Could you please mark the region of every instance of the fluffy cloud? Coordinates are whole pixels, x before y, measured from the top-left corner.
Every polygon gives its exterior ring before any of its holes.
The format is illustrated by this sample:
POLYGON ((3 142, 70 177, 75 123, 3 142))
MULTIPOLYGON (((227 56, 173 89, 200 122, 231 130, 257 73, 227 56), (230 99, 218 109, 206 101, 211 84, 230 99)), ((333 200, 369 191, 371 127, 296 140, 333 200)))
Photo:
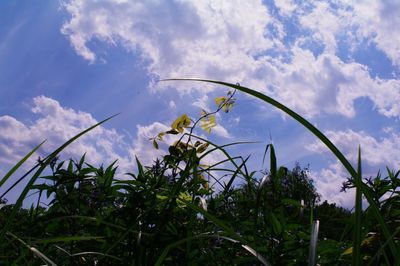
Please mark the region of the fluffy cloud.
POLYGON ((331 10, 329 2, 316 2, 311 12, 306 14, 299 17, 299 20, 303 28, 311 30, 312 38, 317 41, 322 42, 325 46, 325 51, 331 53, 335 53, 337 47, 337 43, 336 36, 344 33, 342 32, 349 29, 346 27, 348 24, 348 17, 339 10, 331 10))
POLYGON ((138 157, 142 164, 147 165, 151 165, 155 159, 160 157, 166 153, 166 145, 161 145, 164 143, 172 144, 176 139, 176 137, 169 135, 165 136, 164 142, 160 142, 161 147, 157 151, 153 146, 149 139, 155 137, 158 133, 166 131, 170 129, 169 127, 162 123, 158 122, 155 122, 151 124, 146 126, 137 125, 137 130, 136 139, 133 141, 134 145, 129 151, 132 157, 138 157))
MULTIPOLYGON (((357 132, 350 130, 338 131, 329 131, 325 133, 331 141, 343 152, 348 159, 354 163, 356 163, 358 158, 358 147, 360 144, 362 155, 362 162, 374 172, 365 174, 376 174, 379 167, 387 166, 396 169, 398 169, 400 165, 400 156, 399 152, 400 146, 400 135, 393 131, 387 130, 387 136, 377 139, 370 135, 364 132, 357 132)), ((319 142, 313 144, 308 148, 314 151, 320 153, 329 151, 319 142)))
POLYGON ((278 8, 280 13, 285 16, 291 16, 295 10, 296 10, 297 6, 292 0, 275 0, 275 6, 278 8))
MULTIPOLYGON (((46 138, 46 142, 39 151, 39 155, 44 156, 50 153, 66 141, 75 135, 98 122, 90 114, 63 107, 56 100, 43 96, 38 96, 33 99, 33 107, 30 111, 40 117, 31 123, 24 123, 10 116, 0 116, 0 158, 1 162, 9 164, 14 163, 25 155, 30 150, 46 138)), ((62 154, 67 158, 69 157, 78 158, 86 153, 91 163, 99 164, 104 163, 109 163, 118 158, 120 166, 127 166, 131 161, 126 157, 122 156, 116 152, 119 149, 123 149, 127 146, 123 136, 117 133, 114 129, 108 129, 101 126, 88 133, 66 148, 62 154)))
POLYGON ((273 68, 277 74, 273 77, 274 83, 273 92, 277 98, 301 113, 309 117, 317 115, 322 112, 327 113, 338 113, 350 117, 355 116, 354 101, 359 98, 366 97, 370 98, 374 104, 378 112, 389 117, 400 117, 400 80, 386 80, 377 78, 373 79, 370 75, 366 66, 355 62, 346 63, 336 56, 328 53, 323 53, 316 57, 311 51, 295 47, 292 50, 293 56, 291 62, 277 65, 273 68))
POLYGON ((341 192, 341 188, 343 183, 349 175, 343 167, 339 163, 335 163, 330 165, 326 168, 320 171, 316 172, 315 171, 310 173, 310 177, 314 180, 318 193, 320 193, 322 200, 326 200, 330 202, 333 202, 339 205, 350 209, 354 206, 354 202, 355 194, 353 189, 347 190, 345 192, 341 192))
MULTIPOLYGON (((300 5, 287 2, 276 1, 275 5, 282 14, 288 15, 293 14, 293 21, 299 20, 298 35, 292 45, 282 44, 286 35, 294 33, 285 28, 284 23, 272 14, 269 7, 256 0, 244 2, 196 1, 150 1, 146 2, 114 1, 89 1, 73 0, 64 5, 71 18, 62 26, 62 31, 69 39, 76 52, 91 63, 95 62, 97 54, 90 47, 93 40, 103 41, 111 45, 120 45, 142 57, 151 76, 162 77, 205 77, 239 82, 273 95, 301 113, 309 117, 324 113, 339 113, 346 116, 355 116, 354 101, 361 97, 370 97, 379 112, 387 116, 399 116, 400 80, 372 78, 367 66, 354 62, 345 62, 336 55, 338 41, 345 39, 349 46, 358 44, 356 40, 368 38, 387 54, 396 64, 399 54, 398 42, 392 41, 394 36, 400 36, 388 30, 397 30, 393 23, 399 18, 391 20, 395 13, 390 9, 400 9, 395 3, 377 2, 377 9, 366 9, 362 3, 344 1, 334 4, 326 1, 300 5), (322 43, 325 47, 323 53, 318 54, 303 45, 309 41, 322 43)), ((157 88, 175 86, 182 92, 186 92, 192 88, 204 90, 209 86, 190 83, 157 83, 157 88)))
POLYGON ((28 151, 23 143, 29 142, 29 135, 28 133, 29 129, 25 125, 14 118, 8 115, 0 117, 1 138, 0 149, 1 155, 0 157, 3 163, 10 163, 14 162, 19 158, 21 158, 22 153, 28 151))
POLYGON ((400 11, 400 2, 395 0, 383 1, 364 1, 343 0, 339 1, 321 1, 315 2, 309 5, 304 5, 303 9, 298 18, 302 26, 307 29, 311 30, 313 38, 324 43, 326 51, 335 52, 339 40, 344 41, 354 49, 364 41, 375 44, 381 50, 392 60, 393 64, 400 65, 400 30, 397 26, 400 22, 400 18, 398 14, 400 11))
POLYGON ((218 1, 154 1, 138 2, 104 1, 94 2, 76 0, 65 5, 66 10, 70 13, 71 19, 63 25, 62 32, 67 35, 78 54, 93 63, 96 59, 95 53, 89 48, 91 40, 95 39, 112 44, 122 44, 126 49, 140 53, 144 60, 148 61, 148 71, 161 77, 199 77, 220 78, 230 80, 242 80, 249 71, 243 66, 254 64, 254 56, 279 44, 275 39, 267 37, 268 33, 265 29, 268 25, 273 26, 275 22, 271 19, 268 10, 259 0, 255 0, 243 2, 235 1, 224 2, 218 1))
MULTIPOLYGON (((400 135, 392 128, 386 128, 386 136, 378 139, 364 132, 356 132, 352 130, 336 131, 329 131, 325 133, 331 141, 338 147, 355 168, 357 167, 358 153, 358 146, 361 146, 362 169, 364 177, 374 177, 380 170, 384 172, 386 166, 394 170, 398 170, 400 165, 400 156, 398 152, 400 148, 400 135)), ((338 161, 319 171, 311 173, 314 180, 318 191, 322 194, 323 198, 347 207, 352 207, 354 200, 354 191, 351 190, 346 193, 339 193, 341 185, 350 175, 338 161)), ((331 153, 321 142, 316 142, 308 147, 309 150, 319 153, 331 153)))
POLYGON ((393 64, 400 66, 400 29, 398 26, 400 23, 400 16, 398 15, 400 11, 400 2, 395 0, 383 1, 349 1, 344 1, 352 10, 352 25, 357 28, 357 35, 370 41, 375 43, 379 49, 380 49, 392 60, 393 64))

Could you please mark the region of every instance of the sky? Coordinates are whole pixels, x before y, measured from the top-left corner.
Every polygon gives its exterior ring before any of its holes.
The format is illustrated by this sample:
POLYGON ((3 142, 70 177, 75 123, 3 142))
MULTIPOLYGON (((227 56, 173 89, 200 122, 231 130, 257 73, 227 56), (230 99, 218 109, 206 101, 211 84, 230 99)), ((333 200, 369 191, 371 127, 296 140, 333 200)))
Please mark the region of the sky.
MULTIPOLYGON (((156 151, 148 139, 167 129, 177 117, 185 113, 194 118, 199 117, 201 108, 210 111, 215 109, 213 98, 227 94, 228 88, 197 82, 158 82, 166 78, 201 78, 222 80, 255 89, 283 103, 306 118, 328 136, 355 166, 359 144, 362 152, 363 173, 365 177, 375 176, 380 169, 384 174, 386 165, 395 170, 400 169, 400 26, 400 1, 352 1, 348 0, 318 1, 270 0, 266 1, 166 0, 132 1, 128 0, 58 1, 0 0, 0 177, 39 142, 48 139, 35 156, 45 156, 75 134, 116 113, 120 114, 75 143, 62 153, 63 158, 79 158, 86 152, 89 162, 99 165, 118 160, 120 173, 136 171, 135 156, 147 166, 164 153, 171 137, 156 151)), ((232 112, 217 114, 217 126, 208 134, 200 130, 194 132, 221 145, 239 141, 253 141, 258 143, 236 146, 229 150, 232 155, 251 156, 250 168, 255 171, 263 170, 262 159, 266 144, 272 141, 276 149, 278 164, 291 168, 297 162, 310 168, 310 175, 323 199, 347 207, 353 206, 354 192, 340 193, 341 184, 349 175, 326 148, 304 128, 287 115, 250 96, 237 92, 235 105, 232 112)), ((204 161, 208 164, 224 158, 216 152, 204 161)))

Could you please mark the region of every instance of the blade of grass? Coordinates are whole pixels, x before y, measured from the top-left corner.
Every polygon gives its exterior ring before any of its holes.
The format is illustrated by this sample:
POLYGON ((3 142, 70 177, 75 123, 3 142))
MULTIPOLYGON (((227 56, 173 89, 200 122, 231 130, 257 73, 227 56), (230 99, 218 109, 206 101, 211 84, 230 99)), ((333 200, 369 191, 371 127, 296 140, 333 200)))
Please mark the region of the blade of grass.
POLYGON ((7 232, 7 235, 12 237, 18 241, 24 246, 28 248, 32 253, 38 257, 43 261, 47 264, 45 265, 57 266, 54 262, 41 252, 34 247, 33 247, 29 245, 20 238, 10 232, 7 232))
POLYGON ((32 241, 32 244, 39 244, 58 243, 63 243, 79 241, 89 241, 94 240, 102 242, 105 242, 104 237, 100 236, 67 236, 63 237, 56 237, 52 238, 40 239, 32 241))
POLYGON ((70 255, 72 257, 77 256, 94 255, 98 255, 102 257, 107 257, 120 261, 121 261, 123 260, 117 257, 112 255, 106 254, 99 252, 79 252, 81 253, 77 253, 70 255))
POLYGON ((388 244, 395 261, 400 261, 400 248, 395 243, 391 236, 390 230, 380 212, 379 208, 373 199, 373 197, 370 193, 368 186, 363 182, 361 182, 361 186, 362 192, 369 204, 369 208, 371 209, 381 228, 384 235, 387 240, 390 240, 388 244))
MULTIPOLYGON (((246 159, 243 159, 243 157, 239 156, 236 157, 232 157, 233 160, 238 159, 240 159, 242 163, 240 164, 238 169, 234 170, 225 168, 217 168, 215 167, 219 165, 231 161, 230 159, 226 159, 218 162, 212 165, 206 167, 202 167, 199 169, 199 173, 207 172, 207 174, 213 178, 223 189, 224 187, 224 191, 223 193, 227 192, 238 175, 240 173, 241 169, 245 167, 247 162, 250 157, 249 155, 246 159), (230 173, 232 174, 228 184, 219 182, 219 179, 214 176, 210 171, 215 172, 221 171, 222 172, 230 173)), ((239 176, 239 178, 243 178, 244 180, 248 180, 243 177, 239 176)))
POLYGON ((4 184, 13 173, 18 169, 19 169, 22 164, 35 152, 43 145, 46 140, 45 140, 33 149, 26 155, 16 164, 12 168, 9 172, 7 172, 5 176, 4 176, 0 182, 0 187, 4 184))
MULTIPOLYGON (((255 143, 253 142, 239 142, 231 143, 224 145, 220 146, 210 141, 205 139, 198 136, 194 136, 194 135, 192 136, 205 142, 206 142, 214 147, 214 148, 209 150, 202 154, 199 158, 200 160, 206 156, 208 154, 215 150, 220 150, 229 160, 232 164, 238 171, 243 177, 247 177, 248 175, 241 170, 242 167, 238 165, 225 149, 223 147, 231 146, 234 145, 238 144, 255 143)), ((247 166, 245 164, 241 164, 245 167, 247 166)))
POLYGON ((352 265, 356 266, 361 265, 361 255, 360 251, 361 245, 361 230, 362 202, 361 181, 362 183, 361 162, 361 149, 359 146, 358 153, 358 160, 357 175, 354 177, 355 181, 356 192, 355 199, 355 208, 353 226, 353 250, 352 265))
MULTIPOLYGON (((135 230, 129 230, 125 227, 120 225, 109 222, 107 222, 103 220, 98 217, 83 216, 77 215, 71 215, 69 216, 65 216, 57 217, 47 220, 48 222, 62 220, 75 219, 79 220, 88 221, 98 224, 101 224, 109 227, 118 229, 122 231, 127 231, 131 233, 138 234, 139 234, 139 232, 135 230)), ((152 234, 144 233, 143 232, 141 233, 147 236, 152 234)))
MULTIPOLYGON (((202 169, 198 171, 201 172, 206 172, 210 170, 221 170, 225 169, 228 172, 234 172, 238 170, 227 169, 223 168, 223 164, 229 162, 231 162, 230 158, 226 159, 219 161, 214 164, 210 165, 201 165, 200 164, 199 169, 202 169), (221 166, 221 168, 217 168, 217 166, 221 166)), ((236 157, 231 157, 231 159, 236 160, 240 160, 242 161, 241 165, 242 164, 244 160, 243 157, 239 156, 234 156, 236 157)))
MULTIPOLYGON (((234 159, 239 157, 232 157, 231 157, 227 151, 223 148, 230 146, 241 144, 252 144, 257 142, 239 142, 229 143, 221 146, 201 137, 192 134, 188 134, 186 133, 183 135, 189 135, 194 138, 201 140, 204 142, 208 143, 209 145, 213 146, 213 148, 208 150, 205 152, 200 156, 199 155, 199 160, 200 160, 209 154, 214 151, 219 150, 227 157, 227 161, 229 160, 233 165, 235 168, 237 172, 234 176, 235 177, 229 181, 232 181, 233 183, 233 179, 236 178, 237 174, 241 174, 243 177, 247 177, 248 175, 241 170, 244 166, 246 168, 245 160, 243 163, 243 158, 240 157, 242 159, 242 163, 239 165, 236 163, 234 159)), ((228 190, 231 184, 231 182, 228 188, 228 190)), ((227 191, 227 189, 224 189, 224 191, 227 191)))
POLYGON ((277 170, 276 156, 273 144, 271 143, 269 144, 267 144, 263 155, 262 163, 262 167, 264 166, 265 158, 268 151, 269 148, 270 150, 270 173, 272 177, 275 177, 277 170))
POLYGON ((276 196, 280 189, 280 183, 278 179, 277 172, 277 163, 275 151, 273 144, 268 144, 268 145, 270 148, 270 175, 273 186, 273 202, 275 203, 276 196))
POLYGON ((270 171, 272 178, 276 178, 277 168, 277 163, 275 150, 273 144, 269 144, 270 148, 270 171))
MULTIPOLYGON (((389 241, 389 240, 393 239, 396 235, 400 233, 400 227, 398 227, 391 236, 391 238, 385 241, 386 242, 382 244, 379 249, 374 256, 370 261, 369 265, 367 266, 372 265, 372 264, 378 256, 384 253, 384 248, 388 245, 389 241)), ((400 265, 400 261, 396 262, 395 263, 396 266, 400 265)), ((387 261, 387 265, 390 265, 390 263, 391 262, 387 261)))
POLYGON ((223 195, 225 195, 229 190, 238 174, 241 170, 242 167, 246 165, 246 163, 250 157, 250 154, 246 159, 242 161, 242 163, 238 166, 240 167, 236 169, 234 173, 231 177, 228 183, 224 188, 223 195))
POLYGON ((270 264, 265 258, 252 248, 249 245, 243 244, 242 245, 240 241, 220 234, 225 233, 223 232, 218 232, 218 234, 214 234, 213 232, 207 232, 202 234, 201 234, 182 239, 171 244, 166 247, 161 254, 157 260, 158 261, 154 264, 157 266, 162 265, 162 263, 168 254, 169 250, 182 244, 186 242, 196 240, 194 239, 209 238, 224 239, 231 242, 236 244, 240 244, 243 249, 244 249, 254 256, 259 261, 265 266, 269 266, 270 264))

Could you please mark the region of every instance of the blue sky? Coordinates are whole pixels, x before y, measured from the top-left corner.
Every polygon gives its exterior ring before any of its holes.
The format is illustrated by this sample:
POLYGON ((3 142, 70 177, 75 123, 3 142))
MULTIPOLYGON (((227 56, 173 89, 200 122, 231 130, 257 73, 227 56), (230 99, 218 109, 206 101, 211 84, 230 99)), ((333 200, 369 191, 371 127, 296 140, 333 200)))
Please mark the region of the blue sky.
MULTIPOLYGON (((44 155, 81 130, 115 113, 121 114, 68 149, 63 156, 77 158, 86 152, 90 161, 99 164, 119 160, 121 171, 133 171, 135 167, 134 157, 138 156, 145 164, 150 164, 155 157, 163 154, 166 144, 156 152, 147 139, 168 128, 174 119, 185 112, 196 118, 202 109, 213 110, 213 99, 226 93, 226 89, 206 84, 185 82, 158 83, 159 78, 188 77, 218 79, 247 86, 260 91, 286 104, 318 126, 354 163, 359 144, 363 150, 364 175, 372 176, 387 165, 399 170, 400 156, 400 136, 399 132, 400 98, 400 1, 394 1, 244 1, 156 1, 12 1, 0 1, 0 173, 4 173, 11 165, 44 139, 48 140, 38 155, 44 155)), ((209 136, 204 132, 196 132, 220 144, 238 141, 260 141, 259 144, 242 146, 232 149, 232 154, 252 155, 250 166, 255 170, 261 170, 262 153, 270 135, 276 147, 279 164, 292 167, 297 160, 303 165, 310 164, 311 175, 324 199, 346 206, 351 206, 353 193, 339 193, 340 185, 348 175, 325 148, 307 131, 288 117, 268 106, 238 92, 237 103, 231 113, 218 115, 218 125, 209 136)), ((206 159, 210 162, 223 158, 219 153, 206 159)))

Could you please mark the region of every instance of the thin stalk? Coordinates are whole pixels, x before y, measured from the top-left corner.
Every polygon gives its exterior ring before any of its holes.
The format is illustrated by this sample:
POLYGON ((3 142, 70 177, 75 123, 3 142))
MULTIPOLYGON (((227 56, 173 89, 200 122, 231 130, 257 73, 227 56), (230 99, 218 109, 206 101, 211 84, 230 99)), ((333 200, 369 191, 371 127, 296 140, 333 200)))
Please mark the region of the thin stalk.
POLYGON ((361 149, 359 146, 358 153, 358 164, 357 175, 353 178, 355 178, 355 185, 356 189, 355 202, 355 208, 353 226, 354 226, 353 230, 353 250, 352 265, 356 266, 361 265, 361 255, 360 251, 361 245, 361 231, 362 201, 362 197, 361 184, 362 180, 361 165, 361 149))

